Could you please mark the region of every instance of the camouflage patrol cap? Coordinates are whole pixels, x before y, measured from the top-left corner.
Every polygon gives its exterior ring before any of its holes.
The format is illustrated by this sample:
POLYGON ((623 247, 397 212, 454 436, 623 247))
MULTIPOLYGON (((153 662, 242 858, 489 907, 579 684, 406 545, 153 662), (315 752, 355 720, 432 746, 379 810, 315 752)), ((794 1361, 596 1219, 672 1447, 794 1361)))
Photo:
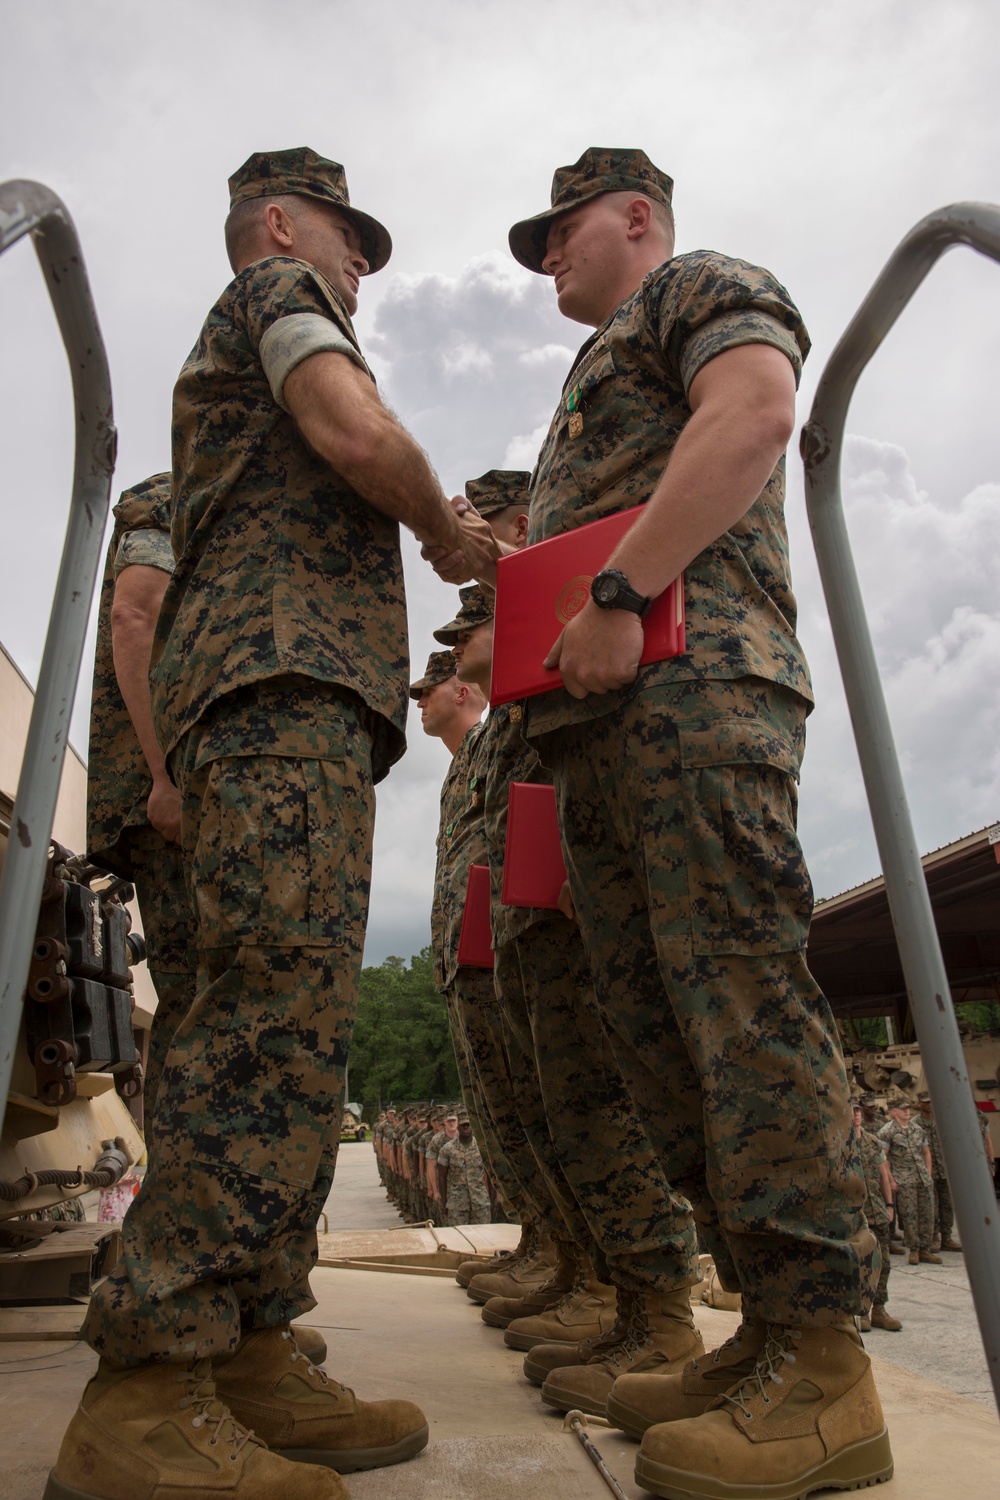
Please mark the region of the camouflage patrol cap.
POLYGON ((887 1106, 890 1110, 894 1108, 912 1108, 912 1102, 910 1097, 897 1088, 893 1088, 888 1091, 886 1100, 887 1106))
POLYGON ((455 619, 433 632, 434 638, 445 645, 453 645, 461 633, 490 622, 494 617, 494 599, 492 595, 487 596, 478 585, 474 584, 460 589, 460 608, 455 619))
POLYGON ((629 191, 641 194, 669 207, 672 199, 673 180, 654 165, 642 150, 635 149, 591 147, 571 166, 557 168, 553 178, 550 209, 515 224, 509 232, 509 245, 515 259, 532 271, 544 274, 542 263, 546 252, 546 238, 551 222, 565 211, 607 192, 629 191))
POLYGON ((424 676, 410 685, 409 698, 416 700, 428 689, 448 681, 455 676, 456 662, 450 651, 440 651, 429 654, 424 676))
POLYGON ((323 158, 308 147, 255 153, 229 178, 230 212, 241 203, 250 199, 291 194, 313 198, 334 204, 357 228, 370 274, 382 269, 391 257, 392 243, 388 232, 380 222, 350 205, 346 176, 342 164, 323 158))
POLYGON ((467 481, 465 487, 466 498, 473 503, 481 516, 487 518, 513 505, 523 505, 527 511, 531 475, 529 471, 511 471, 491 469, 477 479, 467 481))

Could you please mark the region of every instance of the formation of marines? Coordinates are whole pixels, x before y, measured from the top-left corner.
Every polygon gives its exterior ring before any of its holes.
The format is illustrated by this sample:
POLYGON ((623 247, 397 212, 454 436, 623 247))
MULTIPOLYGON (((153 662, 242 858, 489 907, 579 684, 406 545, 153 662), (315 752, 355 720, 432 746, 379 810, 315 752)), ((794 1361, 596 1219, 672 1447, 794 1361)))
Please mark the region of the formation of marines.
MULTIPOLYGON (((429 1440, 425 1414, 410 1401, 365 1402, 323 1371, 323 1341, 295 1321, 314 1305, 315 1225, 332 1183, 367 911, 375 787, 402 754, 408 695, 453 756, 442 792, 432 927, 437 982, 449 1009, 463 1106, 384 1117, 374 1133, 380 1173, 405 1216, 479 1223, 497 1207, 523 1229, 518 1250, 462 1277, 551 1407, 598 1412, 640 1441, 636 1480, 658 1496, 750 1497, 868 1486, 892 1475, 888 1434, 856 1320, 884 1308, 885 1174, 858 1133, 833 1015, 804 963, 813 894, 796 835, 796 786, 812 692, 796 626, 783 510, 786 449, 808 334, 789 293, 764 269, 709 251, 675 256, 671 179, 640 151, 593 148, 555 173, 549 207, 510 229, 512 255, 553 282, 560 311, 592 330, 574 360, 533 473, 490 470, 450 501, 419 447, 381 401, 353 325, 361 280, 389 261, 389 232, 350 203, 343 167, 306 149, 253 154, 232 177, 225 237, 234 277, 211 310, 174 389, 172 467, 122 496, 104 582, 91 766, 91 851, 136 880, 161 1006, 152 1043, 146 1183, 123 1223, 122 1259, 93 1297, 83 1332, 101 1360, 64 1437, 46 1500, 232 1496, 234 1500, 344 1500, 343 1474, 411 1459, 429 1440), (527 701, 488 708, 499 558, 641 503, 641 516, 604 561, 578 611, 537 650, 564 685, 527 701), (500 885, 513 781, 552 786, 567 877, 556 910, 504 906, 500 885), (439 577, 463 589, 422 678, 410 683, 399 524, 410 528, 439 577), (690 1308, 704 1250, 743 1311, 737 1335, 707 1355, 690 1308), (648 606, 683 573, 688 638, 682 655, 640 666, 648 606), (490 867, 493 969, 460 961, 458 940, 471 865, 490 867)), ((898 1119, 882 1130, 913 1254, 927 1256, 929 1153, 898 1119)))

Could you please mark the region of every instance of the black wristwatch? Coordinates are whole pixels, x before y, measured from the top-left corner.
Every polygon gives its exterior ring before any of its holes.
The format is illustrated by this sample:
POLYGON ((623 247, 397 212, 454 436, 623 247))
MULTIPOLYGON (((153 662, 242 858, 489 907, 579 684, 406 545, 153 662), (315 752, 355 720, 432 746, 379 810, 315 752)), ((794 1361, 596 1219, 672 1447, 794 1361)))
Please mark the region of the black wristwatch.
POLYGON ((591 582, 591 599, 601 609, 624 609, 635 613, 642 619, 652 606, 653 599, 641 595, 631 587, 624 573, 616 569, 607 568, 597 574, 591 582))

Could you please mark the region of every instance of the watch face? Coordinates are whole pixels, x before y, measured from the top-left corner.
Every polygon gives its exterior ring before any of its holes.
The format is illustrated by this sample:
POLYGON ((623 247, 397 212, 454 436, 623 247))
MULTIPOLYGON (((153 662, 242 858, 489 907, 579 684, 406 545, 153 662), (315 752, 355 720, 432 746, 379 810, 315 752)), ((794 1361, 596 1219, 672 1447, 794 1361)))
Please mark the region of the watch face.
POLYGON ((594 580, 593 593, 596 599, 602 603, 608 603, 616 597, 618 592, 618 581, 612 576, 600 575, 594 580))

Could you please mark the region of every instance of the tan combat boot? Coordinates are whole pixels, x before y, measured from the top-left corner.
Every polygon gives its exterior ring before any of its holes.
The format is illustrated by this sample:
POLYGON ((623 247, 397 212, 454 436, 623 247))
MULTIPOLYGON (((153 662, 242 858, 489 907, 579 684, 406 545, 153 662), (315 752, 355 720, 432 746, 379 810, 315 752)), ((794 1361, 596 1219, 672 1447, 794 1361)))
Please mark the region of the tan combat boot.
POLYGON ((455 1274, 456 1282, 465 1289, 473 1277, 480 1274, 491 1274, 497 1271, 509 1270, 513 1268, 513 1263, 521 1260, 533 1253, 537 1237, 535 1226, 529 1221, 525 1221, 521 1228, 521 1236, 517 1246, 512 1250, 499 1250, 488 1260, 476 1258, 460 1263, 455 1274))
MULTIPOLYGON (((292 1328, 299 1351, 307 1357, 311 1363, 317 1366, 324 1364, 328 1356, 328 1347, 324 1337, 317 1329, 296 1323, 292 1328)), ((217 1368, 225 1364, 234 1356, 231 1352, 226 1354, 213 1356, 213 1367, 217 1368)))
POLYGON ((575 1408, 593 1415, 604 1416, 611 1388, 620 1376, 631 1371, 656 1371, 666 1374, 705 1352, 701 1336, 695 1327, 687 1288, 645 1294, 619 1291, 619 1315, 627 1317, 627 1333, 623 1342, 603 1351, 597 1350, 584 1365, 555 1368, 542 1386, 543 1402, 565 1412, 575 1408))
POLYGON ((889 1315, 884 1304, 872 1306, 870 1317, 870 1326, 888 1331, 900 1331, 903 1325, 901 1321, 889 1315))
POLYGON ((520 1297, 530 1290, 536 1288, 548 1279, 552 1271, 556 1255, 554 1239, 548 1235, 540 1236, 532 1253, 519 1260, 516 1264, 492 1273, 479 1273, 472 1278, 466 1289, 468 1298, 478 1303, 484 1303, 493 1297, 520 1297))
POLYGON ((482 1319, 489 1326, 505 1329, 513 1319, 542 1312, 559 1302, 575 1284, 584 1264, 590 1264, 572 1244, 556 1241, 554 1247, 554 1262, 545 1280, 537 1287, 528 1288, 522 1295, 511 1297, 494 1296, 483 1306, 482 1319))
POLYGON ((792 1329, 772 1324, 751 1376, 722 1396, 702 1415, 654 1426, 644 1435, 634 1471, 637 1484, 657 1495, 688 1500, 712 1500, 724 1493, 728 1500, 798 1500, 821 1488, 856 1489, 887 1480, 893 1474, 893 1459, 869 1360, 852 1323, 823 1328, 792 1329))
POLYGON ((732 1336, 718 1348, 686 1364, 683 1369, 672 1373, 630 1373, 622 1375, 615 1383, 607 1399, 607 1419, 632 1437, 639 1438, 652 1426, 700 1415, 723 1393, 751 1374, 766 1340, 767 1325, 763 1321, 743 1321, 732 1336))
POLYGON ((240 1421, 252 1426, 273 1451, 300 1462, 324 1465, 341 1473, 390 1465, 412 1458, 428 1444, 428 1427, 421 1409, 409 1402, 396 1400, 365 1402, 312 1364, 300 1351, 290 1330, 258 1329, 244 1336, 233 1358, 218 1371, 218 1391, 240 1421))
POLYGON ((513 1349, 530 1350, 543 1343, 572 1345, 599 1338, 610 1330, 616 1321, 617 1297, 615 1288, 600 1281, 588 1263, 580 1272, 573 1285, 558 1301, 544 1309, 519 1314, 508 1322, 504 1336, 505 1345, 513 1349))
POLYGON ((155 1363, 120 1371, 102 1361, 70 1423, 44 1492, 44 1500, 165 1500, 172 1495, 189 1500, 348 1500, 348 1488, 334 1471, 288 1461, 271 1452, 231 1415, 216 1395, 208 1358, 191 1365, 155 1363))
POLYGON ((523 1372, 528 1380, 541 1387, 556 1368, 587 1364, 592 1357, 617 1348, 625 1342, 628 1336, 631 1319, 631 1304, 627 1294, 618 1291, 616 1298, 617 1308, 615 1320, 607 1332, 596 1338, 585 1339, 575 1344, 547 1343, 534 1346, 523 1361, 523 1372))

